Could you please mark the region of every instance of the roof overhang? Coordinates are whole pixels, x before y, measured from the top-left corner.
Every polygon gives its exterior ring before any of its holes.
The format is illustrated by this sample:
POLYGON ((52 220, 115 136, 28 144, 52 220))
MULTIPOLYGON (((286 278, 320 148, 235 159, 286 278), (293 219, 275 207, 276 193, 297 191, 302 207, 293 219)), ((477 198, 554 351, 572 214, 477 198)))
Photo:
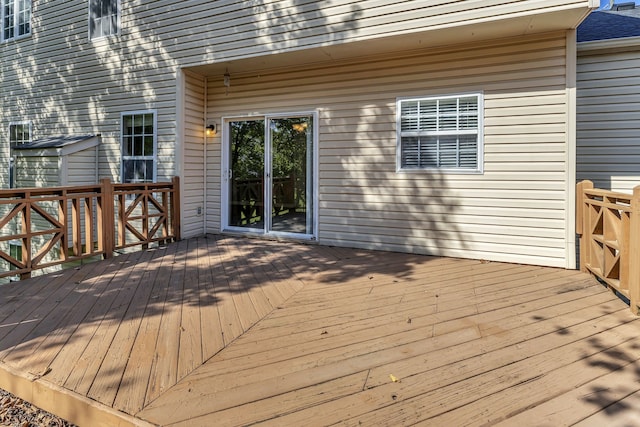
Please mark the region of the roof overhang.
POLYGON ((274 72, 300 66, 326 66, 334 62, 341 62, 345 60, 355 60, 359 57, 365 57, 406 52, 492 40, 507 39, 520 36, 575 29, 592 10, 596 2, 584 2, 584 7, 568 6, 564 8, 558 8, 539 14, 525 14, 508 16, 498 19, 471 21, 463 21, 454 26, 442 28, 435 26, 423 31, 409 31, 391 36, 371 38, 366 40, 328 44, 324 46, 301 46, 285 52, 271 51, 259 56, 228 58, 217 60, 214 56, 202 59, 205 63, 184 68, 199 74, 210 77, 223 75, 228 72, 232 75, 254 75, 259 73, 274 72))
POLYGON ((49 137, 36 140, 23 144, 12 147, 14 155, 23 157, 64 156, 92 148, 97 147, 100 143, 101 135, 83 135, 81 136, 63 136, 49 137))

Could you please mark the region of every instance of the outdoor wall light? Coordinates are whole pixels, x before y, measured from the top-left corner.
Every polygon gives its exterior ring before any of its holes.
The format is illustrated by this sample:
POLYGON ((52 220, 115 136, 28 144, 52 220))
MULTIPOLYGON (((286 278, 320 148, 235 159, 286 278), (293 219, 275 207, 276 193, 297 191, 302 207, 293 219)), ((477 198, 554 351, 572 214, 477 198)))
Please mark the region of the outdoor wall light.
POLYGON ((206 136, 210 137, 215 135, 216 131, 216 127, 215 122, 214 124, 210 124, 205 128, 206 130, 206 136))

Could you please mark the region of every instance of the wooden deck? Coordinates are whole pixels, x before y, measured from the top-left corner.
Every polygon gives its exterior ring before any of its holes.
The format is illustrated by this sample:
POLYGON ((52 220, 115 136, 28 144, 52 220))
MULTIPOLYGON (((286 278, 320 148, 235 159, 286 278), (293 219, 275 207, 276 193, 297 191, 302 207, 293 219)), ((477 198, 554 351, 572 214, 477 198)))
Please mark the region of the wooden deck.
POLYGON ((539 267, 337 248, 217 236, 182 241, 159 249, 135 253, 2 287, 0 311, 0 386, 82 426, 151 425, 176 426, 277 425, 495 425, 538 426, 581 425, 640 425, 640 319, 631 314, 628 307, 590 277, 580 272, 539 267))

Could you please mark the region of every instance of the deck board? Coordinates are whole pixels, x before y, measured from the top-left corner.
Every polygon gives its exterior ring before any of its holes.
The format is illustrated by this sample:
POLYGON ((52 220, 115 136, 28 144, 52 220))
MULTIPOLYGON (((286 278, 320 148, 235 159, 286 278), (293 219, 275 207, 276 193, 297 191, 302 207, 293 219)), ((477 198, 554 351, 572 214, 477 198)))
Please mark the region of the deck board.
POLYGON ((73 420, 98 408, 127 424, 210 426, 214 425, 383 425, 480 425, 500 423, 507 425, 600 425, 628 419, 640 393, 640 349, 637 338, 640 322, 621 301, 584 273, 541 267, 370 251, 213 235, 126 255, 5 287, 0 308, 0 365, 25 377, 34 386, 51 388, 51 392, 24 396, 73 420), (77 404, 57 408, 53 396, 60 392, 77 397, 77 404))
MULTIPOLYGON (((48 380, 56 384, 64 385, 71 374, 76 368, 75 364, 69 363, 69 360, 75 360, 83 353, 99 325, 93 316, 98 310, 103 311, 107 301, 106 294, 109 285, 119 270, 115 269, 121 261, 119 259, 112 262, 104 261, 95 265, 103 264, 111 267, 99 275, 87 280, 91 287, 90 291, 85 293, 85 298, 77 305, 83 309, 73 310, 72 315, 68 320, 69 325, 65 330, 68 336, 68 340, 64 346, 60 346, 55 358, 50 359, 48 367, 49 373, 47 374, 48 380)), ((42 360, 38 363, 46 363, 46 360, 42 360)))
MULTIPOLYGON (((75 307, 95 304, 95 294, 100 294, 104 291, 107 281, 95 280, 82 281, 83 274, 75 274, 65 279, 66 283, 77 284, 70 293, 71 297, 65 299, 63 304, 57 305, 47 316, 42 319, 38 325, 32 332, 33 339, 25 338, 22 345, 16 346, 4 360, 8 362, 13 360, 17 367, 27 367, 30 373, 37 376, 45 373, 50 369, 49 364, 66 345, 73 332, 84 320, 85 312, 75 307)), ((99 268, 94 271, 101 275, 106 273, 107 269, 114 266, 107 263, 95 264, 99 268)))
MULTIPOLYGON (((169 277, 161 317, 155 350, 153 353, 151 373, 146 394, 146 402, 150 402, 156 398, 164 391, 177 382, 177 376, 181 323, 181 312, 185 286, 184 277, 184 265, 187 259, 186 252, 188 241, 177 242, 178 249, 173 263, 165 274, 169 277)), ((192 283, 189 289, 193 289, 192 283)))
POLYGON ((162 249, 151 265, 156 268, 148 268, 143 277, 143 283, 150 287, 149 300, 140 303, 140 307, 145 310, 139 326, 138 332, 133 341, 127 362, 123 366, 124 370, 120 386, 117 390, 114 406, 128 413, 133 413, 143 406, 146 399, 146 393, 152 369, 150 358, 153 354, 150 350, 155 349, 160 329, 161 309, 165 302, 167 286, 169 277, 166 273, 174 263, 175 255, 178 245, 171 245, 162 249))

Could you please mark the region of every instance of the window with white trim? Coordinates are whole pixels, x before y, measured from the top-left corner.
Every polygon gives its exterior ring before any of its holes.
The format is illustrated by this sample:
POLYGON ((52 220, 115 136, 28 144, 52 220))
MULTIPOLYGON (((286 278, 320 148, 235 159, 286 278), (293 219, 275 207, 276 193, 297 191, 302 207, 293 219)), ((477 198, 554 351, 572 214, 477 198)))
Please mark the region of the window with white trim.
POLYGON ((156 178, 156 111, 142 111, 140 112, 123 113, 121 119, 122 163, 122 183, 132 183, 155 182, 156 178))
POLYGON ((14 122, 9 124, 9 145, 10 149, 9 164, 9 188, 15 188, 15 168, 13 150, 18 145, 30 142, 32 138, 31 133, 31 122, 14 122))
POLYGON ((2 39, 7 40, 24 36, 29 35, 31 31, 30 20, 31 22, 31 0, 1 0, 2 4, 1 16, 2 20, 2 39))
POLYGON ((483 107, 481 94, 404 99, 398 100, 397 107, 398 151, 397 155, 398 170, 442 169, 457 172, 482 172, 482 115, 483 107))
POLYGON ((95 39, 118 34, 120 25, 119 0, 89 0, 89 35, 90 39, 95 39))

